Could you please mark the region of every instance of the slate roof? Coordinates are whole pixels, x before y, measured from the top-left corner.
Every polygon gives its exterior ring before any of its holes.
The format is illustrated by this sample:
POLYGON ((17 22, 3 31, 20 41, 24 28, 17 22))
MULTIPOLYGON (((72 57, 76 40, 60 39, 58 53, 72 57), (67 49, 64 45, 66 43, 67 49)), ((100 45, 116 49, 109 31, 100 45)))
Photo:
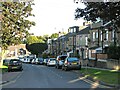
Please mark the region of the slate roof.
POLYGON ((77 35, 82 34, 90 34, 89 30, 91 30, 91 28, 89 27, 87 27, 83 29, 78 32, 77 35))

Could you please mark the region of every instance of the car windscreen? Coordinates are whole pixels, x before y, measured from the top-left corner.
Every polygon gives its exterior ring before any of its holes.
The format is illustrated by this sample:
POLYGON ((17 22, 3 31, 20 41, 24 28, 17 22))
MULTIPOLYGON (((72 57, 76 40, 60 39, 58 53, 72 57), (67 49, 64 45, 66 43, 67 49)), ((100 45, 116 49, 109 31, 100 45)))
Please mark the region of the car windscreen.
POLYGON ((67 56, 60 56, 59 59, 61 60, 65 60, 67 56))
POLYGON ((3 61, 3 65, 7 65, 10 61, 11 60, 4 59, 3 61))
POLYGON ((79 61, 79 59, 77 58, 68 58, 69 63, 70 62, 75 61, 79 61))
POLYGON ((39 61, 43 61, 44 59, 43 58, 39 58, 39 61))
POLYGON ((18 60, 10 60, 11 65, 13 63, 20 63, 20 61, 18 60))
POLYGON ((6 59, 2 61, 4 62, 2 63, 5 63, 11 61, 6 59))
POLYGON ((57 59, 50 59, 50 61, 55 61, 57 59))

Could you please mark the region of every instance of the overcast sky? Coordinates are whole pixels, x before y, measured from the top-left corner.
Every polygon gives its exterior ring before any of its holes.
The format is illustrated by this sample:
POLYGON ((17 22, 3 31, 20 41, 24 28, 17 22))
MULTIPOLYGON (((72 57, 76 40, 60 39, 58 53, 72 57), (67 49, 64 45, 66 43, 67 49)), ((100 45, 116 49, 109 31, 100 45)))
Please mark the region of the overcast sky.
MULTIPOLYGON (((82 25, 83 20, 82 19, 76 20, 78 21, 74 20, 74 15, 75 9, 79 6, 72 1, 74 0, 34 0, 35 5, 33 7, 33 11, 32 13, 36 15, 34 16, 36 17, 32 18, 29 19, 36 22, 36 26, 32 27, 30 31, 31 33, 35 33, 33 34, 40 36, 38 35, 43 35, 47 34, 51 35, 53 33, 58 33, 59 31, 63 31, 67 32, 68 28, 72 26, 78 25, 78 26, 82 25)), ((86 7, 82 4, 78 5, 82 8, 86 7)))

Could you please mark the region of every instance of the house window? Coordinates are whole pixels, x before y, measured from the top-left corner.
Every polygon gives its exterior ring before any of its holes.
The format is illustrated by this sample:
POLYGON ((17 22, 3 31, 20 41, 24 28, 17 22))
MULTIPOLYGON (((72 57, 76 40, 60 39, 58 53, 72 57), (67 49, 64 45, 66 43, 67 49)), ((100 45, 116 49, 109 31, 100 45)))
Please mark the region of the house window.
POLYGON ((76 32, 76 28, 75 27, 73 32, 76 32))
POLYGON ((80 46, 82 42, 82 36, 80 36, 79 41, 80 39, 79 44, 80 46))
POLYGON ((88 45, 88 37, 85 37, 85 42, 86 44, 84 45, 88 45))
POLYGON ((106 39, 108 42, 108 29, 106 32, 106 39))
POLYGON ((101 42, 102 40, 102 35, 103 37, 102 32, 103 31, 100 32, 101 36, 101 42))
POLYGON ((93 32, 93 41, 95 41, 95 32, 93 32))
POLYGON ((98 38, 98 32, 96 32, 96 38, 98 38))

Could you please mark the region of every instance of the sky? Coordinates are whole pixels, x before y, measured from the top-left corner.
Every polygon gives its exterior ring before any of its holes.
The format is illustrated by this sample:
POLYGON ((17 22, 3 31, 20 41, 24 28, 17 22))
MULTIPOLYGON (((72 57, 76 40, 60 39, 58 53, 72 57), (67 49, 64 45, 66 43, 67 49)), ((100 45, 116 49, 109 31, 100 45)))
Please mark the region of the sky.
POLYGON ((50 35, 53 33, 63 32, 61 31, 67 32, 69 27, 76 26, 81 26, 84 20, 83 19, 75 20, 74 19, 74 14, 75 10, 78 6, 82 8, 86 7, 83 5, 85 4, 80 4, 78 5, 74 3, 74 0, 34 0, 35 5, 31 7, 33 7, 33 9, 32 13, 35 14, 35 17, 32 17, 28 18, 32 21, 35 21, 36 25, 37 26, 32 26, 29 32, 31 33, 35 33, 33 34, 37 36, 42 36, 47 34, 50 35))

